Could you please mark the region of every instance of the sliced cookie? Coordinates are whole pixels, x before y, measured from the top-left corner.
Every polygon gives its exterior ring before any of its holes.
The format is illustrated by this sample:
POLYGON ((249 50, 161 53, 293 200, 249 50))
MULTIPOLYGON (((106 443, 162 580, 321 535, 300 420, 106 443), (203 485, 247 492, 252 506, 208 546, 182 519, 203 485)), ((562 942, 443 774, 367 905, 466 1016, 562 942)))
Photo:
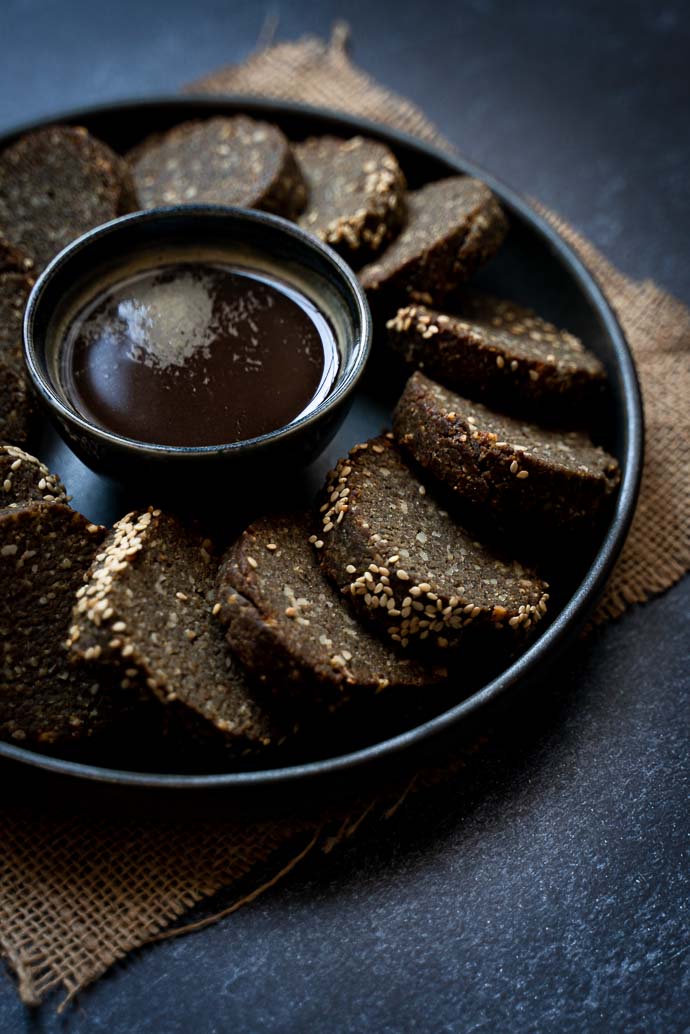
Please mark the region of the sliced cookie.
POLYGON ((141 204, 145 208, 174 204, 196 204, 211 203, 256 208, 294 218, 302 211, 307 199, 306 187, 287 139, 276 126, 243 116, 235 116, 183 123, 165 133, 148 138, 128 156, 141 204))
POLYGON ((34 265, 32 258, 22 249, 16 246, 0 236, 0 274, 7 272, 31 273, 34 265))
POLYGON ((620 481, 618 462, 581 431, 555 431, 494 412, 482 404, 468 401, 416 371, 409 380, 394 413, 394 430, 399 443, 415 462, 461 499, 480 505, 512 520, 527 519, 538 524, 540 529, 572 528, 578 524, 591 523, 610 500, 620 481))
POLYGON ((516 562, 499 558, 451 519, 403 460, 387 435, 355 447, 330 475, 322 508, 323 530, 313 544, 320 555, 322 567, 360 613, 382 624, 391 639, 405 647, 420 643, 439 648, 456 647, 482 629, 503 632, 497 645, 533 628, 546 610, 547 586, 535 573, 516 562))
POLYGON ((358 136, 345 140, 336 137, 324 136, 309 139, 294 146, 295 154, 308 186, 309 196, 307 207, 299 220, 300 224, 336 250, 352 264, 359 265, 373 257, 385 244, 396 236, 405 221, 406 205, 405 198, 406 182, 395 156, 384 144, 358 136))
POLYGON ((78 236, 95 226, 135 209, 137 205, 130 173, 123 159, 81 127, 53 126, 25 135, 0 154, 0 237, 21 248, 33 261, 37 271, 42 270, 58 252, 78 236))
POLYGON ((35 502, 16 509, 0 511, 0 719, 0 737, 20 743, 48 745, 84 739, 101 727, 112 715, 114 700, 92 676, 75 670, 69 665, 65 641, 76 593, 105 533, 63 503, 35 502))
POLYGON ((431 183, 407 195, 407 224, 402 232, 376 260, 362 269, 359 277, 371 303, 379 311, 388 311, 412 301, 431 303, 444 298, 496 252, 507 232, 507 221, 494 195, 484 184, 470 177, 458 176, 431 183))
POLYGON ((226 626, 228 643, 246 666, 277 691, 321 702, 333 708, 345 701, 389 688, 399 690, 420 688, 438 682, 448 673, 443 669, 422 665, 393 653, 391 647, 360 626, 335 587, 325 578, 309 540, 312 528, 311 518, 301 515, 266 517, 252 524, 230 550, 221 567, 218 583, 219 619, 226 626))
POLYGON ((445 313, 420 305, 404 306, 387 324, 389 345, 408 363, 419 367, 436 380, 466 394, 514 411, 563 413, 564 408, 580 415, 599 399, 606 381, 604 364, 573 335, 536 316, 532 311, 510 302, 465 289, 454 302, 455 314, 445 313))
POLYGON ((67 502, 67 495, 60 479, 35 457, 12 445, 0 445, 0 510, 8 508, 13 509, 33 501, 56 502, 67 502))
POLYGON ((158 509, 129 514, 117 522, 108 536, 75 606, 68 641, 74 658, 116 670, 125 683, 144 684, 164 704, 175 721, 185 726, 193 737, 223 741, 240 753, 266 746, 278 736, 266 711, 256 700, 241 669, 226 647, 223 630, 212 614, 217 564, 206 548, 209 544, 158 509))
POLYGON ((7 272, 0 274, 0 440, 16 444, 25 444, 30 436, 34 413, 33 401, 29 394, 25 375, 22 351, 22 330, 24 311, 34 281, 24 273, 7 272))

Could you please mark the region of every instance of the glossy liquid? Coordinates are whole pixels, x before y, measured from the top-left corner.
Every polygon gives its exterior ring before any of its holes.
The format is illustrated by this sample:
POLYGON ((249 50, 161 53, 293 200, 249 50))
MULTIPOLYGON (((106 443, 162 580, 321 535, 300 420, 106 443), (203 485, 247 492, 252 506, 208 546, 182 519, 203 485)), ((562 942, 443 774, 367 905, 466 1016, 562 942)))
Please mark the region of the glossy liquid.
POLYGON ((309 299, 289 285, 262 272, 210 262, 177 262, 134 274, 97 294, 69 323, 61 352, 61 375, 68 397, 77 411, 100 427, 130 439, 163 445, 184 446, 220 445, 256 437, 284 426, 317 406, 330 392, 338 370, 338 348, 328 321, 309 299))

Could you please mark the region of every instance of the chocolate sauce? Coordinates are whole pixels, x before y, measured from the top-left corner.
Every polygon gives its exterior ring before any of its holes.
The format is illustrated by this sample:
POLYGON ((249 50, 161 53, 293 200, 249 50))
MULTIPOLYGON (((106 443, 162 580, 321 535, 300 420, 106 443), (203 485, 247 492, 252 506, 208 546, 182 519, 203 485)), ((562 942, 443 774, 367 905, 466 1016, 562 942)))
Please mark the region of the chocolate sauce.
POLYGON ((177 262, 136 273, 101 291, 70 320, 61 354, 61 375, 68 395, 76 410, 100 427, 131 439, 163 445, 184 446, 218 445, 249 439, 287 425, 322 401, 332 389, 338 367, 338 348, 328 321, 309 299, 288 284, 265 273, 214 262, 177 262))

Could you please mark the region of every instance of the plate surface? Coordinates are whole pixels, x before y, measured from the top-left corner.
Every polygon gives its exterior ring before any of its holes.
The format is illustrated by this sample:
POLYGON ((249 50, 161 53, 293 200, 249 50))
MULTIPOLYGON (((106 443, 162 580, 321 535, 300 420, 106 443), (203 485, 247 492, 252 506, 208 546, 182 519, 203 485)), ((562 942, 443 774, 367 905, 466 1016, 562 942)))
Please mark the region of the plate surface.
MULTIPOLYGON (((224 98, 167 98, 114 104, 69 112, 18 128, 0 138, 0 149, 29 129, 58 122, 83 125, 118 151, 126 151, 148 134, 185 120, 240 112, 277 123, 293 140, 324 133, 349 136, 359 133, 384 141, 395 151, 412 188, 447 175, 466 173, 484 180, 498 196, 510 218, 511 232, 501 252, 476 279, 475 283, 534 308, 543 316, 577 334, 605 362, 610 382, 610 401, 602 442, 619 458, 623 480, 609 527, 579 567, 569 572, 557 611, 532 645, 510 667, 468 693, 458 686, 458 702, 449 707, 447 697, 442 710, 391 734, 373 733, 373 738, 327 756, 278 768, 191 775, 106 768, 42 755, 0 741, 0 757, 8 766, 31 766, 34 777, 47 772, 63 786, 87 780, 93 791, 100 787, 155 791, 176 790, 274 791, 314 779, 342 784, 372 765, 394 762, 400 752, 427 745, 432 738, 448 732, 486 703, 516 688, 526 689, 530 680, 542 674, 577 632, 592 609, 621 548, 633 514, 640 479, 643 438, 642 406, 634 366, 620 327, 593 278, 570 249, 526 202, 493 176, 463 158, 453 156, 383 126, 320 109, 241 96, 224 98)), ((62 476, 77 508, 93 520, 111 523, 139 501, 89 471, 48 431, 40 447, 41 458, 62 476)), ((296 476, 296 496, 309 499, 323 482, 324 473, 355 443, 381 431, 390 418, 391 393, 371 391, 371 385, 360 394, 346 422, 329 449, 312 467, 296 476)))

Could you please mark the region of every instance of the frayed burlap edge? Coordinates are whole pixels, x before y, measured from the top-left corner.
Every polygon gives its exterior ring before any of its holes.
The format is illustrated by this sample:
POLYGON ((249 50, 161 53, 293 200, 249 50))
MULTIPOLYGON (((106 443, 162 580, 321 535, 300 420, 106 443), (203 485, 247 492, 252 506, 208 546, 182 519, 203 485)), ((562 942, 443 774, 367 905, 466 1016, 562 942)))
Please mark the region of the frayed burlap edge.
MULTIPOLYGON (((143 822, 61 817, 26 809, 5 810, 0 817, 0 945, 17 978, 20 996, 27 1005, 36 1005, 52 991, 63 989, 63 1004, 130 952, 150 942, 200 928, 254 900, 315 852, 329 852, 358 830, 363 822, 391 817, 411 791, 451 777, 465 762, 461 757, 448 768, 419 773, 410 781, 371 800, 354 801, 334 812, 269 822, 143 822), (238 898, 220 912, 186 926, 177 926, 182 916, 205 898, 237 886, 238 898)), ((621 274, 588 242, 553 213, 536 206, 593 271, 622 323, 637 363, 646 410, 647 450, 640 502, 629 538, 595 617, 600 621, 619 616, 626 608, 670 587, 690 566, 688 483, 688 349, 690 321, 689 310, 650 281, 638 283, 621 274)), ((191 85, 190 93, 248 93, 330 107, 387 124, 453 150, 415 105, 383 88, 351 64, 346 53, 346 29, 338 25, 329 44, 312 37, 293 43, 284 43, 251 56, 243 65, 226 69, 191 85)))
POLYGON ((61 1013, 84 988, 133 951, 152 943, 196 931, 230 915, 270 890, 310 856, 327 855, 353 836, 363 824, 392 819, 413 789, 429 788, 458 772, 490 741, 484 735, 460 748, 447 767, 430 770, 380 788, 378 795, 361 797, 310 812, 285 814, 282 818, 254 822, 215 818, 149 821, 88 817, 81 814, 59 815, 25 807, 8 809, 0 815, 0 947, 16 976, 19 996, 28 1007, 38 1006, 53 992, 62 992, 56 1010, 61 1013), (235 887, 238 895, 228 906, 188 923, 179 922, 186 912, 224 889, 226 896, 235 887))

